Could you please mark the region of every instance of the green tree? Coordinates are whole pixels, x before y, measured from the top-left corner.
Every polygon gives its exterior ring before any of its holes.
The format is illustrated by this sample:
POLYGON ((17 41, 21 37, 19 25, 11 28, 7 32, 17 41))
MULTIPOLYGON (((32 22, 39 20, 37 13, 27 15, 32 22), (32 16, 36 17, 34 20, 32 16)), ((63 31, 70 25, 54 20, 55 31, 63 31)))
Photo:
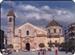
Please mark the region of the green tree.
POLYGON ((13 48, 13 46, 14 45, 10 44, 9 43, 8 48, 13 48))
POLYGON ((44 48, 45 46, 45 44, 44 43, 40 43, 39 46, 40 48, 44 48))
POLYGON ((55 42, 55 46, 58 47, 59 45, 59 44, 56 40, 55 42))
POLYGON ((51 41, 49 42, 48 43, 48 47, 51 47, 49 48, 53 47, 53 45, 51 41))

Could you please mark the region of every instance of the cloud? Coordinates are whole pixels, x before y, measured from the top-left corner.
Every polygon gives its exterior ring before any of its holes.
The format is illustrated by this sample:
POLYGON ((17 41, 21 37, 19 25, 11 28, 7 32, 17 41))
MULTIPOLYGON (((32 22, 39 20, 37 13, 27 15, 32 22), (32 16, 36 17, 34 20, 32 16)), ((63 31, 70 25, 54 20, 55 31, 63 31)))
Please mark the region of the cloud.
POLYGON ((41 9, 48 10, 50 10, 50 7, 46 5, 44 6, 42 6, 41 9))
POLYGON ((26 5, 24 8, 26 9, 24 10, 32 10, 39 11, 39 9, 34 6, 30 5, 26 5))
MULTIPOLYGON (((64 20, 65 18, 71 19, 72 16, 72 19, 74 19, 74 16, 73 13, 71 11, 65 10, 64 9, 53 9, 53 8, 50 8, 50 6, 47 5, 41 6, 39 7, 28 4, 20 4, 16 6, 14 2, 11 3, 14 4, 13 6, 14 6, 14 10, 15 10, 15 12, 18 19, 31 19, 31 18, 35 18, 35 19, 46 19, 46 20, 49 20, 53 18, 53 16, 56 17, 56 19, 59 19, 62 20, 62 17, 64 20)), ((6 13, 5 10, 2 12, 2 17, 4 17, 5 18, 6 16, 3 16, 4 13, 6 13)), ((7 3, 7 2, 6 2, 7 3)), ((54 19, 55 19, 55 18, 54 19)))
POLYGON ((75 13, 72 12, 67 10, 58 10, 57 12, 56 19, 57 19, 70 23, 75 22, 75 18, 73 17, 75 17, 74 13, 75 15, 75 13))
MULTIPOLYGON (((67 9, 62 9, 64 8, 60 9, 55 9, 57 8, 54 9, 52 8, 48 5, 43 5, 38 7, 34 5, 28 4, 18 4, 18 5, 13 2, 13 5, 16 16, 16 20, 20 21, 15 23, 20 23, 24 22, 28 20, 35 20, 33 21, 38 20, 46 19, 44 20, 49 21, 53 19, 66 22, 69 23, 75 22, 75 13, 67 9)), ((7 11, 10 9, 1 8, 1 18, 4 18, 2 21, 5 19, 6 21, 7 18, 6 17, 7 11)), ((8 3, 7 2, 7 4, 8 4, 8 3)), ((43 21, 42 20, 42 22, 43 22, 43 21)))
POLYGON ((62 18, 65 19, 67 18, 68 19, 66 20, 71 19, 71 16, 73 20, 74 18, 74 16, 72 12, 67 10, 61 9, 53 9, 46 5, 44 6, 38 7, 30 5, 22 5, 18 8, 21 10, 16 12, 18 13, 16 14, 20 14, 18 12, 22 13, 19 15, 17 15, 21 17, 21 18, 24 17, 25 19, 29 19, 33 18, 38 19, 46 19, 47 20, 52 19, 52 16, 58 17, 56 18, 62 20, 62 18), (19 12, 21 11, 25 11, 23 12, 19 12), (20 7, 21 7, 21 8, 20 9, 20 7), (23 16, 21 16, 21 15, 22 15, 23 16))
POLYGON ((20 11, 32 11, 39 12, 41 10, 36 7, 31 5, 24 5, 22 4, 15 7, 15 9, 18 9, 20 11))

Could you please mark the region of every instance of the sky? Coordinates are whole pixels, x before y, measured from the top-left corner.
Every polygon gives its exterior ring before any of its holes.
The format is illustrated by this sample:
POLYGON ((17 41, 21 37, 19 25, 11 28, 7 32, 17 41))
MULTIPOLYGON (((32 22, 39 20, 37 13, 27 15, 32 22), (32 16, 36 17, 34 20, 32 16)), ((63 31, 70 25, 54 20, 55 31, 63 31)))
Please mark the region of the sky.
POLYGON ((16 16, 15 21, 16 21, 15 24, 16 22, 16 27, 23 25, 25 23, 29 22, 33 24, 34 25, 39 26, 46 27, 49 22, 54 19, 65 27, 67 25, 71 23, 75 22, 75 3, 72 1, 10 1, 12 2, 8 1, 3 1, 1 4, 1 24, 2 30, 7 31, 7 21, 8 17, 7 19, 7 14, 11 7, 13 8, 11 9, 13 9, 16 16))

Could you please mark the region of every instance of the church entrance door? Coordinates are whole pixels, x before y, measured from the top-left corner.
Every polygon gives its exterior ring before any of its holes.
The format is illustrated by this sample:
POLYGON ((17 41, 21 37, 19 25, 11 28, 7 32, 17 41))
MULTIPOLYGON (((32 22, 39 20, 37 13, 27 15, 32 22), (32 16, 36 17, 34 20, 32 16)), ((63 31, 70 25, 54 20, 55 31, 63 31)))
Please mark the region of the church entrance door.
POLYGON ((26 43, 26 50, 30 51, 30 43, 26 43))

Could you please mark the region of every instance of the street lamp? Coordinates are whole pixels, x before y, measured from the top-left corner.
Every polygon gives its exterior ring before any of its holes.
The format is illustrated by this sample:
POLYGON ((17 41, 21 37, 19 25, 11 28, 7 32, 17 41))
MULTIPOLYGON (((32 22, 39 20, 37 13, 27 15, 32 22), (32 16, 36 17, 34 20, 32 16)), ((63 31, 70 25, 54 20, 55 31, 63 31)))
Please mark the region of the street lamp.
POLYGON ((4 39, 4 46, 7 52, 7 36, 5 34, 4 39))

